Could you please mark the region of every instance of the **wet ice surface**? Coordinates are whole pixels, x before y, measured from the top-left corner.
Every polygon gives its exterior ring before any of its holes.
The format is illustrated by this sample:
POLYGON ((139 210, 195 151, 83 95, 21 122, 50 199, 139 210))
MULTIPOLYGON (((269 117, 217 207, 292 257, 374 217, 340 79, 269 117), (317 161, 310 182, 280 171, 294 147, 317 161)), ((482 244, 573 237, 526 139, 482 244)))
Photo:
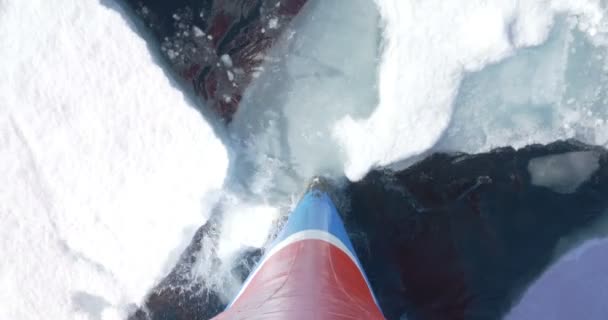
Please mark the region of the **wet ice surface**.
POLYGON ((357 118, 368 116, 377 102, 376 78, 380 38, 379 21, 373 3, 367 0, 345 1, 309 1, 300 14, 291 23, 290 27, 295 32, 289 32, 277 41, 276 47, 267 53, 269 62, 260 66, 264 71, 259 77, 245 92, 243 100, 228 129, 236 147, 234 160, 231 164, 231 177, 249 191, 263 197, 276 194, 283 198, 301 192, 315 175, 340 176, 344 169, 344 156, 332 137, 332 127, 345 113, 357 118))
POLYGON ((605 107, 608 102, 606 93, 608 88, 606 46, 593 44, 594 39, 572 27, 570 19, 559 16, 545 43, 532 49, 519 51, 499 64, 487 66, 483 71, 467 75, 462 83, 455 105, 452 122, 435 148, 441 150, 460 150, 470 152, 478 152, 505 145, 520 147, 533 143, 547 143, 559 138, 576 138, 591 144, 606 145, 608 141, 608 112, 605 107))
POLYGON ((348 115, 334 127, 334 133, 346 153, 345 174, 352 179, 360 179, 371 167, 384 166, 429 151, 439 140, 439 145, 456 151, 479 152, 506 145, 522 146, 536 142, 544 143, 575 135, 593 143, 606 134, 606 124, 600 121, 606 116, 604 107, 606 57, 604 44, 607 21, 601 1, 465 1, 459 2, 382 0, 377 2, 384 25, 384 47, 379 75, 379 103, 369 119, 353 120, 348 115), (571 117, 584 117, 584 113, 594 114, 592 121, 567 120, 571 117), (596 77, 582 83, 578 80, 582 74, 596 77), (581 87, 594 92, 576 92, 581 87), (556 28, 563 38, 550 32, 556 28), (567 21, 565 28, 560 21, 564 16, 567 21), (595 108, 588 105, 592 101, 595 108))

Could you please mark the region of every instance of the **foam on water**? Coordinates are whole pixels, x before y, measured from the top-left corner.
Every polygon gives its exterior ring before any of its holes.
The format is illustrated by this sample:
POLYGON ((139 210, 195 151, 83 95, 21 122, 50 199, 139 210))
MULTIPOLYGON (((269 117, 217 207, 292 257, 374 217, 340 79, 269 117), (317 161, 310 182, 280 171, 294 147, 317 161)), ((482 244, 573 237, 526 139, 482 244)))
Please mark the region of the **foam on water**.
MULTIPOLYGON (((347 116, 336 125, 333 132, 347 154, 345 173, 352 180, 361 179, 370 168, 387 165, 425 152, 436 144, 450 125, 452 129, 453 141, 445 145, 467 151, 480 151, 494 145, 490 143, 475 148, 468 143, 469 136, 459 134, 458 130, 467 130, 471 124, 470 135, 498 134, 487 121, 497 116, 477 116, 478 112, 493 113, 497 106, 491 101, 485 101, 474 109, 469 105, 456 105, 457 110, 469 116, 452 119, 455 103, 464 75, 474 72, 485 73, 484 67, 522 53, 521 49, 539 45, 546 41, 557 17, 561 15, 572 17, 571 29, 575 27, 593 39, 595 45, 602 44, 608 27, 600 1, 591 0, 579 1, 539 1, 535 0, 519 1, 504 0, 447 2, 443 1, 419 1, 377 0, 378 6, 384 21, 384 50, 379 79, 379 104, 371 116, 363 121, 347 116)), ((528 72, 535 73, 537 65, 527 65, 510 74, 509 80, 524 87, 536 84, 534 96, 550 95, 540 83, 522 81, 518 77, 528 72)), ((484 97, 486 88, 493 92, 499 91, 502 96, 511 96, 501 85, 487 81, 466 88, 476 97, 484 97)), ((547 72, 548 87, 559 79, 566 65, 558 60, 558 66, 552 65, 547 72)), ((565 136, 557 128, 549 127, 543 132, 554 140, 565 136)), ((527 125, 531 116, 528 112, 526 118, 506 129, 516 131, 527 125)), ((499 143, 510 144, 510 140, 506 138, 499 143)), ((510 109, 504 117, 509 121, 510 109)), ((562 115, 566 118, 568 110, 563 110, 562 115)), ((534 137, 525 142, 535 142, 534 137)), ((469 92, 461 90, 461 95, 469 92)))
POLYGON ((140 301, 146 293, 172 266, 198 226, 204 223, 216 197, 213 191, 221 188, 227 165, 226 151, 207 124, 169 81, 150 55, 143 39, 136 35, 119 13, 95 1, 64 0, 60 1, 33 0, 29 1, 0 1, 0 75, 0 164, 0 319, 123 319, 126 304, 140 301))

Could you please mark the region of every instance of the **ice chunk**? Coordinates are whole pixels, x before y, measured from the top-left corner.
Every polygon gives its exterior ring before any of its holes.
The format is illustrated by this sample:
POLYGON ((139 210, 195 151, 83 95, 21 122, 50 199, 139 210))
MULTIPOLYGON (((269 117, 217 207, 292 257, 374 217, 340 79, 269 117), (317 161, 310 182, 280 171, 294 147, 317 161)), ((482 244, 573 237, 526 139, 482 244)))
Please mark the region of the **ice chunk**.
POLYGON ((271 29, 277 29, 278 27, 278 18, 274 17, 270 19, 268 23, 268 28, 271 29))
POLYGON ((230 68, 231 66, 232 68, 233 64, 231 57, 227 54, 223 54, 220 58, 220 59, 225 66, 230 68))
POLYGON ((195 26, 192 27, 192 28, 194 36, 197 37, 201 37, 205 36, 205 34, 199 27, 195 26))
POLYGON ((556 155, 541 157, 530 160, 528 168, 532 181, 533 185, 546 187, 558 193, 573 193, 583 183, 588 180, 591 176, 599 167, 599 154, 592 151, 582 151, 580 152, 573 152, 556 155))

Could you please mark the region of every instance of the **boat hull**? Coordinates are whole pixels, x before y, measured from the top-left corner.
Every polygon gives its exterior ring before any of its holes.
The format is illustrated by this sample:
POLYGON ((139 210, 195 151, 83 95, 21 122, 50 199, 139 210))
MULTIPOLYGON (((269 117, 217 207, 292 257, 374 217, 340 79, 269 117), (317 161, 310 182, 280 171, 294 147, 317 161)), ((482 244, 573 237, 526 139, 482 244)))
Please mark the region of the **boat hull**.
POLYGON ((304 196, 275 240, 249 277, 236 297, 226 310, 214 319, 384 319, 365 274, 352 246, 339 215, 330 197, 322 190, 312 190, 304 196))

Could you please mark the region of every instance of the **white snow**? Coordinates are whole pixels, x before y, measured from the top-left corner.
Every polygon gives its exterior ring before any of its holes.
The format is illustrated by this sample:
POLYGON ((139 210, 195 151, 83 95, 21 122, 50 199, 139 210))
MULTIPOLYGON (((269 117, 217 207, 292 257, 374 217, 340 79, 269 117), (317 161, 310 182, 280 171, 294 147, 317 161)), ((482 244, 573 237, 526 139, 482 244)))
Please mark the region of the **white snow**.
POLYGON ((533 185, 546 187, 559 193, 573 193, 583 183, 588 180, 591 176, 599 167, 599 154, 592 151, 583 151, 581 152, 573 152, 536 158, 529 161, 528 168, 533 185))
POLYGON ((214 191, 221 188, 227 165, 226 151, 209 126, 169 81, 150 55, 144 42, 123 19, 117 9, 104 6, 97 1, 64 0, 51 2, 42 0, 20 1, 0 2, 0 116, 0 253, 0 319, 124 319, 125 308, 131 303, 139 303, 148 290, 168 271, 197 228, 206 220, 210 207, 217 198, 214 191))
MULTIPOLYGON (((514 54, 518 49, 539 45, 546 40, 557 15, 564 14, 576 20, 578 29, 594 35, 607 29, 604 13, 599 0, 554 0, 550 1, 532 0, 481 0, 459 1, 423 0, 404 1, 398 0, 376 0, 384 23, 384 50, 379 79, 379 103, 373 114, 367 119, 357 120, 348 115, 337 124, 333 133, 345 150, 347 157, 345 173, 351 180, 361 179, 367 171, 374 167, 388 165, 396 161, 420 154, 434 146, 448 127, 452 118, 454 102, 465 73, 475 72, 514 54)), ((484 105, 490 111, 492 105, 484 105)))

